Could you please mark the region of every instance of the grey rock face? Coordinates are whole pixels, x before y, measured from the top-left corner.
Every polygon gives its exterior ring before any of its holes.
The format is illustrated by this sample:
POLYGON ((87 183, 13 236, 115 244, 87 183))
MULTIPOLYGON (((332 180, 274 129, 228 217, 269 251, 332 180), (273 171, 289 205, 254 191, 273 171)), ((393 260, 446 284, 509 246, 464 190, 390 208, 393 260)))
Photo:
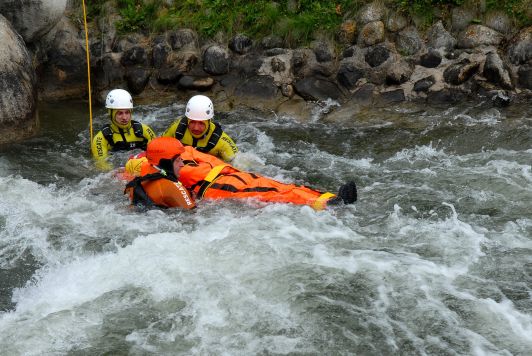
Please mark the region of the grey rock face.
POLYGON ((248 52, 252 47, 253 42, 250 38, 245 35, 241 34, 237 34, 230 40, 229 44, 229 48, 234 52, 240 54, 244 54, 248 52))
POLYGON ((464 60, 460 62, 450 65, 444 72, 444 78, 447 83, 454 85, 459 85, 465 82, 475 74, 478 70, 480 64, 474 62, 472 63, 468 60, 464 60))
POLYGON ((384 25, 382 21, 375 21, 365 24, 361 29, 358 40, 358 43, 363 46, 370 46, 384 41, 384 37, 385 33, 384 25))
POLYGON ((453 49, 458 41, 447 31, 446 31, 441 21, 439 21, 429 29, 427 33, 427 46, 432 48, 437 49, 443 48, 448 51, 453 49))
POLYGON ((0 53, 0 128, 2 132, 0 136, 0 144, 9 142, 29 136, 35 131, 37 125, 36 104, 37 100, 36 89, 36 80, 30 56, 21 37, 15 31, 8 21, 0 14, 0 39, 3 49, 0 53))
POLYGON ((366 5, 362 7, 357 16, 357 22, 363 25, 372 22, 384 20, 387 11, 385 6, 380 2, 375 1, 366 5))
POLYGON ((203 65, 205 72, 214 75, 219 75, 229 73, 230 57, 228 51, 224 48, 217 45, 212 45, 205 50, 203 58, 203 65))
POLYGON ((26 43, 30 43, 40 38, 55 26, 62 16, 66 8, 67 0, 2 0, 0 3, 0 13, 8 19, 16 30, 23 38, 26 43))
POLYGON ((397 48, 399 52, 405 55, 412 55, 418 52, 422 48, 423 44, 416 28, 410 27, 398 33, 396 44, 397 48))
POLYGON ((512 63, 517 64, 521 64, 526 63, 532 59, 532 26, 530 26, 521 30, 512 40, 508 50, 508 55, 512 63))
POLYGON ((500 86, 505 89, 512 89, 513 87, 509 72, 501 59, 498 54, 494 52, 491 52, 487 54, 483 72, 484 77, 489 81, 500 86))
POLYGON ((492 29, 482 25, 470 25, 463 31, 459 34, 458 39, 458 48, 473 48, 481 46, 494 45, 500 44, 503 38, 502 34, 492 29))

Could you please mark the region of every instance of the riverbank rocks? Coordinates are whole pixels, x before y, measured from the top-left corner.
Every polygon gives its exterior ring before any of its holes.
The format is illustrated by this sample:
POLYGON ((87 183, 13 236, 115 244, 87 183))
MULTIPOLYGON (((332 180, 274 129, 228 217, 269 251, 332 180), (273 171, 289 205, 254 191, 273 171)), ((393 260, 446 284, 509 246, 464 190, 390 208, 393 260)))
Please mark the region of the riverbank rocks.
MULTIPOLYGON (((107 1, 102 6, 101 16, 96 23, 89 24, 89 40, 93 97, 100 101, 113 87, 125 88, 142 100, 170 96, 174 99, 186 100, 197 92, 202 92, 222 107, 232 108, 238 105, 247 105, 274 110, 291 110, 303 118, 313 115, 302 102, 336 101, 340 106, 356 101, 356 106, 387 105, 407 100, 447 103, 480 96, 489 100, 489 93, 500 91, 511 98, 531 96, 532 27, 516 29, 508 17, 499 12, 487 13, 479 7, 435 8, 434 16, 440 19, 427 29, 419 25, 421 18, 408 18, 388 1, 372 1, 358 10, 354 7, 336 8, 337 14, 342 17, 342 24, 334 34, 319 33, 305 45, 293 49, 289 41, 274 35, 258 38, 238 33, 228 37, 223 32, 211 38, 201 38, 196 31, 187 28, 175 29, 153 35, 142 32, 124 35, 115 28, 120 15, 113 2, 107 1), (453 10, 450 18, 447 10, 453 10)), ((37 89, 44 100, 86 96, 87 92, 84 30, 76 15, 79 8, 70 8, 50 31, 29 46, 39 80, 37 89)), ((296 12, 299 1, 290 1, 291 7, 296 12)), ((14 0, 6 0, 2 5, 12 4, 14 0)), ((55 6, 59 5, 65 0, 55 0, 55 6)), ((26 0, 28 4, 39 0, 26 0)))
POLYGON ((30 56, 21 37, 15 31, 9 22, 0 14, 0 39, 3 49, 0 53, 0 87, 2 91, 0 94, 0 131, 3 133, 0 136, 0 144, 4 144, 31 136, 36 130, 38 123, 36 109, 37 97, 35 73, 30 56))

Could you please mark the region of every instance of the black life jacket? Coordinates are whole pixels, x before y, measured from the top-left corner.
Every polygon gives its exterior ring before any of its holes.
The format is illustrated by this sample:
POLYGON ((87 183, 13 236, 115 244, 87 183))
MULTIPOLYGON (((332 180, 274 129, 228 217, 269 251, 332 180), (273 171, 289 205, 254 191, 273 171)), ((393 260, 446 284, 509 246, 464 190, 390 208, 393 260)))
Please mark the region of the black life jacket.
POLYGON ((173 182, 179 182, 173 176, 164 174, 160 172, 156 172, 139 177, 135 177, 134 179, 127 183, 123 194, 127 194, 128 189, 133 189, 132 200, 132 204, 138 207, 146 209, 152 209, 156 207, 161 208, 166 208, 165 206, 161 206, 154 203, 152 199, 147 194, 141 183, 147 181, 162 179, 167 179, 173 182))
MULTIPOLYGON (((206 146, 202 147, 198 147, 197 144, 198 139, 192 136, 193 141, 192 146, 199 151, 205 153, 209 153, 216 145, 220 139, 223 133, 223 129, 219 123, 212 121, 215 127, 213 132, 206 146)), ((174 135, 177 139, 181 141, 187 129, 188 125, 188 120, 185 118, 181 118, 174 135)), ((210 129, 210 124, 208 129, 204 136, 208 134, 210 129)))
POLYGON ((131 119, 131 123, 135 136, 142 139, 142 141, 138 141, 128 142, 125 137, 123 129, 119 128, 119 132, 122 137, 122 141, 115 142, 113 138, 113 132, 110 124, 105 125, 101 130, 103 135, 112 147, 112 151, 130 150, 138 148, 146 151, 148 141, 143 135, 143 128, 141 123, 131 119))

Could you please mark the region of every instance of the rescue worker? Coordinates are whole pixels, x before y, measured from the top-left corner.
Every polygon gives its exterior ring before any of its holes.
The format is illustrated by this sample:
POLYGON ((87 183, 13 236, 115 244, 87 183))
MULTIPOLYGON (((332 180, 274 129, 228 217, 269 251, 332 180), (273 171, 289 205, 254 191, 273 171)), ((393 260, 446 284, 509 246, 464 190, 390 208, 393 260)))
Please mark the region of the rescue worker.
POLYGON ((208 153, 217 157, 227 162, 231 162, 237 153, 238 149, 234 141, 225 133, 220 125, 212 120, 214 116, 213 102, 207 96, 201 95, 194 95, 187 103, 184 117, 182 116, 172 123, 170 127, 164 132, 162 136, 167 137, 176 137, 184 146, 192 146, 201 152, 208 153))
MULTIPOLYGON (((183 186, 189 190, 196 199, 254 198, 266 202, 290 203, 310 206, 317 210, 322 210, 328 205, 336 205, 341 203, 350 204, 355 202, 357 198, 356 186, 354 182, 349 182, 341 187, 338 195, 328 192, 323 193, 308 187, 282 183, 269 178, 237 169, 214 156, 200 152, 190 146, 183 146, 177 139, 166 137, 159 137, 149 143, 145 158, 134 158, 126 164, 126 171, 133 175, 140 171, 140 175, 127 185, 127 190, 133 203, 141 201, 142 197, 134 193, 135 182, 151 179, 146 177, 155 172, 164 172, 164 176, 157 179, 179 180, 183 186)), ((177 189, 168 185, 168 189, 158 195, 145 191, 150 199, 157 204, 166 205, 165 196, 183 194, 177 189)))
POLYGON ((112 165, 106 160, 110 151, 115 151, 139 149, 145 150, 148 143, 156 136, 153 130, 148 126, 132 119, 133 100, 130 94, 126 90, 120 89, 114 89, 109 92, 106 98, 106 107, 109 112, 111 122, 107 124, 94 136, 91 147, 92 154, 96 161, 96 165, 100 168, 105 170, 112 169, 112 165))

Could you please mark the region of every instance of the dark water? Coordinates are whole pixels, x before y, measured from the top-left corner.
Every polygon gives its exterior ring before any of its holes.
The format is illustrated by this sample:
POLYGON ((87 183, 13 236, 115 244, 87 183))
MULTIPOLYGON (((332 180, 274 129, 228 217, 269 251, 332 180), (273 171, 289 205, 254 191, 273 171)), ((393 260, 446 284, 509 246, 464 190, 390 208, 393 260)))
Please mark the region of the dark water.
MULTIPOLYGON (((113 174, 96 171, 90 158, 87 108, 84 103, 71 102, 41 105, 41 133, 36 137, 0 150, 0 354, 13 355, 390 355, 529 355, 532 348, 532 109, 526 104, 499 110, 481 102, 439 108, 408 105, 368 110, 335 121, 322 113, 343 108, 318 108, 305 124, 292 118, 244 110, 221 114, 222 126, 237 140, 241 151, 235 165, 287 182, 295 182, 334 192, 345 180, 354 179, 359 186, 359 201, 355 205, 317 213, 308 207, 250 202, 201 202, 193 213, 176 210, 141 213, 130 209, 122 192, 124 184, 113 174)), ((135 116, 161 133, 183 109, 182 103, 136 107, 135 116)), ((104 111, 95 111, 95 130, 107 120, 104 111)), ((114 156, 113 161, 119 166, 128 154, 114 156)))

